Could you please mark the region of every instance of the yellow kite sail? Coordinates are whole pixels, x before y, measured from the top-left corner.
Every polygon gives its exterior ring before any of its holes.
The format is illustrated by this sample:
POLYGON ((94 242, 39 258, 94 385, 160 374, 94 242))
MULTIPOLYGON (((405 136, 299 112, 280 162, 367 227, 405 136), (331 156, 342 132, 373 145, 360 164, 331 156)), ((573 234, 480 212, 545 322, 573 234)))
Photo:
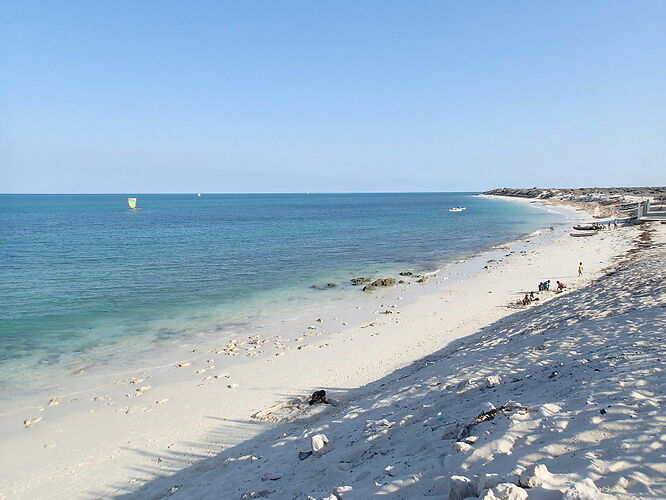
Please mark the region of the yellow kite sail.
POLYGON ((137 204, 137 200, 135 197, 132 197, 128 198, 128 204, 130 209, 135 210, 137 209, 136 202, 137 204))

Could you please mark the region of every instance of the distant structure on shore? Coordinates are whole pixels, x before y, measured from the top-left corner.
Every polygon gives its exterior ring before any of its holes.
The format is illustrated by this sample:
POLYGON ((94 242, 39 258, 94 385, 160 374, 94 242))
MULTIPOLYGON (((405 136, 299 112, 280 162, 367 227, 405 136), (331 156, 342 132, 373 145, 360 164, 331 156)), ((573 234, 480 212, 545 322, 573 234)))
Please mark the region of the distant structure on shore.
POLYGON ((656 205, 652 205, 649 200, 646 200, 638 205, 637 212, 637 219, 642 222, 643 221, 666 221, 666 211, 663 203, 656 205))

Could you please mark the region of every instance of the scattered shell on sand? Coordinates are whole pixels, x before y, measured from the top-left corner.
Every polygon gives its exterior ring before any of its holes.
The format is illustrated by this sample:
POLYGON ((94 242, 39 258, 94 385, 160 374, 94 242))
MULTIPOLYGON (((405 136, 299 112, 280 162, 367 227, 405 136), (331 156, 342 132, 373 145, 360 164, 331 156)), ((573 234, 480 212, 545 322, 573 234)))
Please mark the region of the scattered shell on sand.
POLYGON ((313 453, 315 453, 324 448, 329 442, 329 440, 325 434, 318 434, 311 437, 311 449, 313 453))
POLYGON ((48 406, 54 406, 60 404, 63 400, 63 398, 59 396, 57 396, 50 399, 48 406))
POLYGON ((175 365, 177 367, 181 368, 186 367, 191 365, 191 363, 189 362, 183 362, 175 365))
POLYGON ((454 447, 455 451, 460 452, 462 453, 467 452, 473 448, 470 444, 463 442, 459 441, 455 443, 454 442, 454 447))
POLYGON ((29 428, 31 427, 42 420, 42 417, 37 417, 33 418, 24 420, 24 424, 25 428, 29 428))

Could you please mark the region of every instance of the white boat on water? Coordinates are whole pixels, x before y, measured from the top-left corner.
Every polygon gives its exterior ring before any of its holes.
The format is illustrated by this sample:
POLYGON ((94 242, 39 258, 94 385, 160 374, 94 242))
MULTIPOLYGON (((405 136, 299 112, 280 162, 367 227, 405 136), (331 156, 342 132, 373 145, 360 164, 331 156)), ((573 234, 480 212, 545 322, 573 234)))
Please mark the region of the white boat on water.
POLYGON ((202 197, 202 194, 201 193, 197 193, 198 198, 199 197, 202 197))
POLYGON ((447 210, 450 212, 461 212, 467 209, 465 208, 467 207, 454 207, 447 210))

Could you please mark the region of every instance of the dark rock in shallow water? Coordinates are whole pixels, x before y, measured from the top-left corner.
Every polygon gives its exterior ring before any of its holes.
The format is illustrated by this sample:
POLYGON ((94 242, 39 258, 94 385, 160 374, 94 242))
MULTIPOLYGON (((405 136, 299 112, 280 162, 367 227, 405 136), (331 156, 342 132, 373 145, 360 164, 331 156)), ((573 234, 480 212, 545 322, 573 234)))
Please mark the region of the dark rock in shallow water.
POLYGON ((370 278, 366 277, 360 277, 356 278, 350 279, 353 286, 359 285, 366 282, 370 282, 371 280, 370 278))
POLYGON ((411 272, 407 271, 405 272, 400 272, 399 275, 402 276, 411 276, 414 274, 411 272))
POLYGON ((381 278, 383 279, 378 279, 374 281, 371 285, 375 287, 390 286, 392 286, 396 284, 396 280, 393 278, 381 278))
POLYGON ((321 286, 316 284, 311 285, 310 288, 315 289, 320 289, 320 290, 328 288, 332 288, 337 287, 337 284, 333 283, 328 283, 326 284, 321 286))
POLYGON ((376 289, 376 287, 371 285, 365 285, 362 290, 365 292, 367 292, 372 291, 376 289))

